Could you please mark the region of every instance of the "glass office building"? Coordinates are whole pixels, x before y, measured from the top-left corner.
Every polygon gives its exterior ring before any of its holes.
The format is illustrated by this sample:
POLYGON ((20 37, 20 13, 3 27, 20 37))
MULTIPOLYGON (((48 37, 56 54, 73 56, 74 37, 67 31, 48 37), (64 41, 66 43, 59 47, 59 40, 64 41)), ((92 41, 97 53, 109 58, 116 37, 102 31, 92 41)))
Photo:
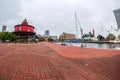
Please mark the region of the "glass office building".
POLYGON ((118 28, 119 30, 120 28, 120 9, 117 9, 113 11, 115 16, 118 28))

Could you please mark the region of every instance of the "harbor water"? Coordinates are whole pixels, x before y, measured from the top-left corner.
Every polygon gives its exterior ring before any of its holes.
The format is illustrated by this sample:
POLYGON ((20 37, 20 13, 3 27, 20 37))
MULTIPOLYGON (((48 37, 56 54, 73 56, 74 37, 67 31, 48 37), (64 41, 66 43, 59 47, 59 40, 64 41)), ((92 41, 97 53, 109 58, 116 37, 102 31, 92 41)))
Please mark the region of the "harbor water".
POLYGON ((59 43, 57 44, 62 44, 70 46, 75 46, 82 47, 80 46, 90 48, 94 48, 107 49, 119 49, 120 51, 120 44, 108 43, 75 43, 65 42, 61 42, 63 43, 59 43))

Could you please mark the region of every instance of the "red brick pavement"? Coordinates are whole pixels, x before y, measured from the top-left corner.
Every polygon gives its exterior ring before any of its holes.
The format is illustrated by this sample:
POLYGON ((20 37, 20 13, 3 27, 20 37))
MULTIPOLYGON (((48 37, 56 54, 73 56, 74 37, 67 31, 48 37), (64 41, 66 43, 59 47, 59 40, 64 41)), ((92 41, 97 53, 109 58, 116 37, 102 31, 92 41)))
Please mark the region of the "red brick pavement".
POLYGON ((4 44, 0 44, 0 80, 120 80, 120 51, 108 50, 91 49, 85 48, 75 47, 71 46, 71 47, 66 46, 62 46, 54 44, 46 43, 43 43, 39 44, 34 44, 18 45, 12 44, 14 45, 4 44))
MULTIPOLYGON (((54 44, 46 43, 45 44, 47 45, 58 53, 65 57, 70 61, 75 64, 79 67, 85 71, 83 72, 92 72, 91 75, 94 73, 96 74, 93 77, 100 75, 101 76, 99 79, 99 77, 94 80, 96 80, 101 79, 99 80, 103 80, 103 79, 108 80, 120 80, 120 74, 119 76, 120 72, 120 50, 111 50, 97 49, 83 48, 71 46, 62 46, 54 44), (105 77, 102 79, 101 78, 101 77, 105 77)), ((87 79, 89 80, 93 80, 92 78, 87 76, 87 79)))

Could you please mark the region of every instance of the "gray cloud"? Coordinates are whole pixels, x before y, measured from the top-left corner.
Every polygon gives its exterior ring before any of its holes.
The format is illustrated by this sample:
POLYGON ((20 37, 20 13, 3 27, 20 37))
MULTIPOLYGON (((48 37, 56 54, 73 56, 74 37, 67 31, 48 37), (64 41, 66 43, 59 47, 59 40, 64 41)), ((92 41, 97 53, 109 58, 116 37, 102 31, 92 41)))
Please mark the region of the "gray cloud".
POLYGON ((17 19, 21 17, 18 15, 18 14, 20 10, 21 7, 18 1, 16 0, 0 0, 0 27, 1 29, 2 25, 6 25, 9 31, 10 30, 11 31, 16 22, 17 19))
POLYGON ((116 27, 116 23, 113 12, 111 12, 115 9, 120 8, 120 4, 119 6, 120 1, 118 0, 2 0, 0 4, 0 25, 6 24, 8 26, 15 26, 13 25, 18 24, 25 18, 27 18, 30 24, 35 26, 36 28, 37 33, 43 34, 44 30, 49 29, 51 34, 54 35, 58 35, 63 32, 66 32, 75 33, 75 21, 74 13, 76 10, 77 14, 77 15, 81 23, 81 24, 85 34, 86 33, 93 30, 94 28, 97 34, 100 32, 101 32, 101 27, 103 27, 107 29, 110 29, 110 26, 113 25, 115 29, 116 27))

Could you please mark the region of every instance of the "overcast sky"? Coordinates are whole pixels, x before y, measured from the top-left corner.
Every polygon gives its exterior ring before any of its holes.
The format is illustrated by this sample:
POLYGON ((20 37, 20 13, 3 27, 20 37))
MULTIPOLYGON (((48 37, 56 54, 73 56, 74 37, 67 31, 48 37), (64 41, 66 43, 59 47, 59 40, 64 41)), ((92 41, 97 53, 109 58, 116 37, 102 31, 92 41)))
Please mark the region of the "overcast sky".
POLYGON ((50 34, 53 35, 58 35, 62 33, 63 32, 76 33, 75 23, 75 19, 74 12, 76 12, 83 29, 83 33, 87 33, 93 29, 95 29, 95 33, 97 34, 101 32, 102 30, 102 28, 109 30, 110 30, 110 27, 113 26, 113 28, 117 28, 116 21, 113 12, 113 10, 120 8, 120 0, 0 0, 0 32, 2 28, 2 25, 6 25, 8 31, 13 31, 14 26, 21 23, 25 18, 28 20, 29 24, 34 26, 36 28, 36 32, 43 35, 45 30, 50 30, 50 34))

